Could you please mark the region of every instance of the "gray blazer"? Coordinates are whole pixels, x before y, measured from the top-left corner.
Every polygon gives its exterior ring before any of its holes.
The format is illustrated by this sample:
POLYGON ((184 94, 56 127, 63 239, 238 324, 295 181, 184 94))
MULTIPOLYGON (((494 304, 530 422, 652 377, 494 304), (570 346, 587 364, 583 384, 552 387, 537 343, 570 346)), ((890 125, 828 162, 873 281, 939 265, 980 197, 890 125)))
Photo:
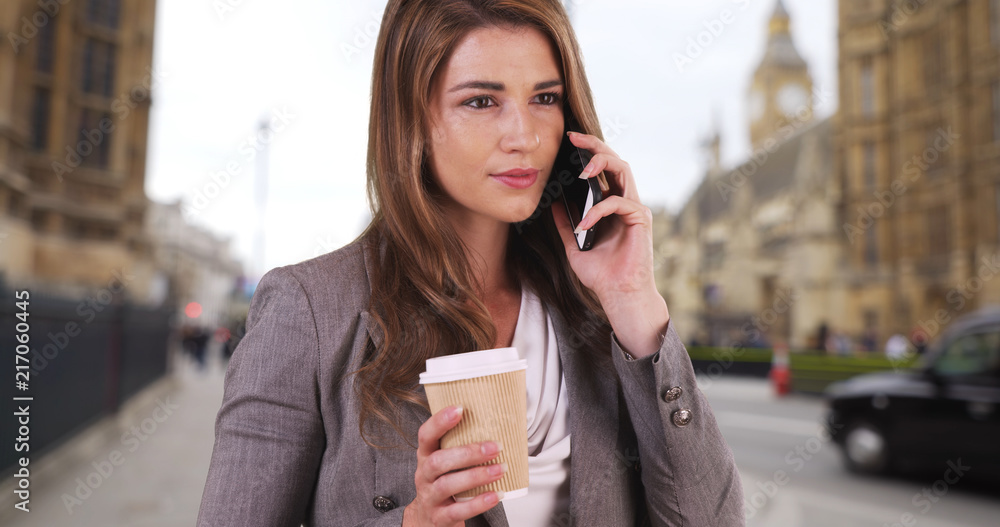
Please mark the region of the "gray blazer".
MULTIPOLYGON (((359 356, 369 335, 375 343, 383 337, 367 314, 370 264, 357 241, 329 254, 266 272, 251 301, 245 336, 233 354, 226 374, 224 399, 215 424, 216 439, 198 520, 198 526, 400 526, 404 507, 415 498, 416 451, 410 447, 384 450, 367 447, 358 434, 358 406, 351 383, 339 379, 359 356)), ((706 398, 698 389, 690 361, 683 344, 671 327, 658 353, 638 360, 627 360, 612 333, 608 340, 608 373, 578 360, 561 315, 550 309, 568 393, 571 442, 571 514, 549 519, 552 526, 633 527, 640 525, 712 527, 744 526, 742 487, 734 459, 719 430, 706 398)), ((468 526, 507 527, 503 503, 467 522, 468 526)), ((415 408, 400 424, 415 445, 418 428, 431 414, 415 408)), ((379 425, 388 441, 399 437, 384 425, 379 425)))

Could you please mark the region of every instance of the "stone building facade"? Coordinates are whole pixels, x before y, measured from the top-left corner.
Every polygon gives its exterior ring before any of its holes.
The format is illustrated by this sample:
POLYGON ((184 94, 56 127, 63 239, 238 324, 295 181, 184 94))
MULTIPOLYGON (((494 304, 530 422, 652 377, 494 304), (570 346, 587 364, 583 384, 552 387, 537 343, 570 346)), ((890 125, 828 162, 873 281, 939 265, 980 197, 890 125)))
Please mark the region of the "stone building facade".
POLYGON ((747 159, 732 169, 723 168, 719 158, 721 138, 716 134, 706 142, 709 164, 704 179, 677 215, 657 214, 654 228, 658 283, 683 339, 702 344, 764 346, 781 342, 797 348, 815 347, 814 337, 820 324, 837 324, 831 317, 831 305, 845 302, 837 277, 845 259, 837 221, 839 190, 833 170, 833 120, 815 121, 812 110, 816 99, 808 67, 791 41, 789 13, 779 0, 770 19, 766 52, 754 74, 749 94, 751 149, 747 159))
POLYGON ((839 6, 839 57, 840 107, 836 125, 836 171, 843 199, 840 215, 841 236, 848 246, 846 323, 851 332, 873 330, 883 338, 895 332, 911 335, 920 328, 932 338, 956 316, 1000 300, 1000 160, 1000 0, 939 0, 933 1, 841 0, 839 6))
POLYGON ((59 294, 76 294, 106 286, 116 270, 131 276, 126 295, 139 300, 150 297, 153 271, 143 233, 143 220, 147 202, 144 191, 148 123, 151 96, 160 77, 152 66, 155 2, 151 0, 88 0, 66 1, 9 0, 0 3, 0 124, 0 270, 10 286, 49 289, 59 294))

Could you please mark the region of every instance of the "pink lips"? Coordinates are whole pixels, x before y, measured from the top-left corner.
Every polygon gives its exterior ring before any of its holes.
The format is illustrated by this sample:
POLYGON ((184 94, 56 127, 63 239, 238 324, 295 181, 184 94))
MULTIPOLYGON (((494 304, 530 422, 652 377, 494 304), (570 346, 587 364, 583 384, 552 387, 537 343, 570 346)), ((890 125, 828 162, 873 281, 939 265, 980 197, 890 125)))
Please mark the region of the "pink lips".
POLYGON ((491 177, 512 188, 519 189, 525 189, 531 187, 537 179, 538 174, 538 170, 532 169, 514 169, 498 174, 493 174, 491 177))

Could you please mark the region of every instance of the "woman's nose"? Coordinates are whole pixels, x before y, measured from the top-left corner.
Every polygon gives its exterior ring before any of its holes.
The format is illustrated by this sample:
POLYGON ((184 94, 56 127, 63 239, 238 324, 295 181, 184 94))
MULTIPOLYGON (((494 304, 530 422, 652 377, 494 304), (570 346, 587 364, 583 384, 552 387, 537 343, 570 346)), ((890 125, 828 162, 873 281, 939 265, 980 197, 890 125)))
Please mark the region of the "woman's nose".
POLYGON ((540 147, 540 139, 534 117, 528 107, 515 107, 506 112, 502 123, 503 135, 501 141, 501 148, 505 151, 532 151, 540 147))

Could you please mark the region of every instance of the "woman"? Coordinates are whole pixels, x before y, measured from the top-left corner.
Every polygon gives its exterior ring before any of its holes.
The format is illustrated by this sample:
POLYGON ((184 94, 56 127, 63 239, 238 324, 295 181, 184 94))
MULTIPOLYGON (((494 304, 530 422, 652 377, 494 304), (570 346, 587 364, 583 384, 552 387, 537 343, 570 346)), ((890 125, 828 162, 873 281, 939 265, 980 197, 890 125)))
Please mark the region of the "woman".
POLYGON ((667 307, 654 285, 650 210, 640 203, 631 170, 603 141, 577 43, 559 0, 389 0, 375 51, 368 153, 368 191, 374 219, 360 238, 333 253, 266 273, 253 299, 245 336, 231 359, 199 525, 279 525, 528 526, 743 525, 742 491, 733 458, 696 383, 686 351, 670 325, 667 307), (528 362, 529 496, 501 503, 493 491, 457 504, 452 495, 502 477, 483 466, 504 446, 491 442, 441 450, 438 440, 461 420, 461 409, 450 407, 431 415, 417 377, 428 357, 513 345, 528 362), (569 118, 589 133, 570 134, 572 143, 595 154, 583 178, 608 173, 611 195, 592 209, 580 226, 587 229, 600 219, 597 242, 591 251, 579 252, 565 211, 539 206, 552 202, 546 186, 569 118))

